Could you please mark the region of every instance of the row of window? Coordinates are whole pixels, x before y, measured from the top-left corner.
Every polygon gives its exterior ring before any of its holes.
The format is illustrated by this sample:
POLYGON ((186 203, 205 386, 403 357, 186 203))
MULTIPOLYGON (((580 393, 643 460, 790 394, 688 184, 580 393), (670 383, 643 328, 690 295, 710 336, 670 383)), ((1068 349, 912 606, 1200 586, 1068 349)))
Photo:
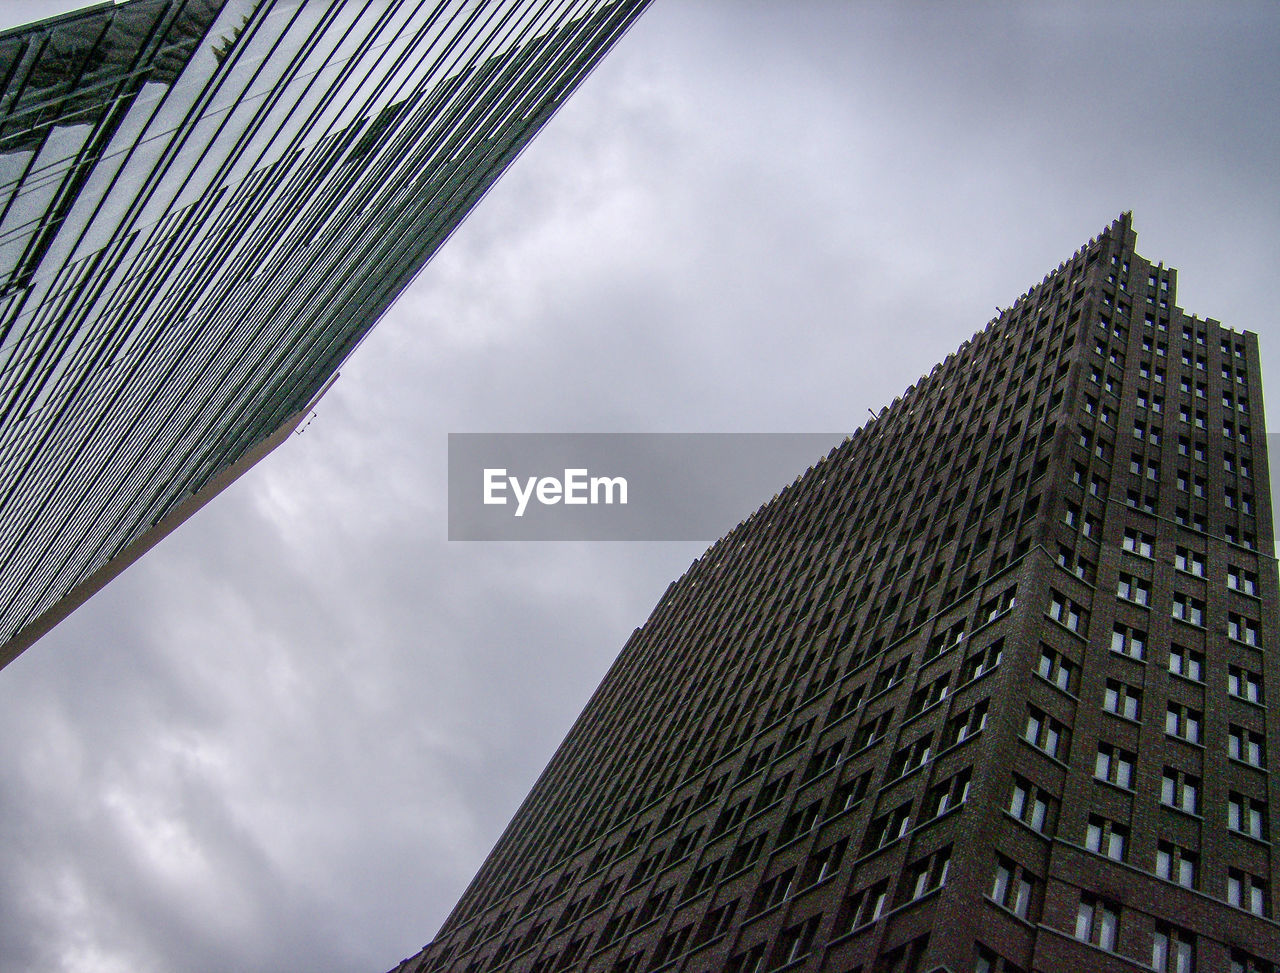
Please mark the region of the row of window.
MULTIPOLYGON (((1083 893, 1080 898, 1074 930, 1075 938, 1111 952, 1117 952, 1120 924, 1121 908, 1118 903, 1091 893, 1083 893)), ((1164 920, 1156 920, 1151 940, 1150 968, 1161 973, 1195 973, 1196 937, 1194 933, 1164 920)), ((1238 949, 1231 949, 1229 973, 1272 973, 1274 967, 1270 962, 1238 949)))

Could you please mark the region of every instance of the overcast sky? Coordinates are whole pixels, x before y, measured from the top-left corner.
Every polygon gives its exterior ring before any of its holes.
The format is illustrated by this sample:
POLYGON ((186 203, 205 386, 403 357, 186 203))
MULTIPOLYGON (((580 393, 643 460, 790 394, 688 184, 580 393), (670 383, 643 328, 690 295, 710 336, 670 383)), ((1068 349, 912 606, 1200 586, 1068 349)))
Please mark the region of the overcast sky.
MULTIPOLYGON (((704 545, 667 543, 448 543, 445 454, 448 432, 851 431, 1120 214, 1133 209, 1141 254, 1180 268, 1180 306, 1262 336, 1265 378, 1280 377, 1275 291, 1280 260, 1280 5, 1273 3, 836 3, 658 0, 360 347, 310 425, 0 675, 0 970, 110 973, 385 971, 428 942, 632 629, 704 545)), ((21 22, 23 4, 5 4, 0 24, 21 22)))

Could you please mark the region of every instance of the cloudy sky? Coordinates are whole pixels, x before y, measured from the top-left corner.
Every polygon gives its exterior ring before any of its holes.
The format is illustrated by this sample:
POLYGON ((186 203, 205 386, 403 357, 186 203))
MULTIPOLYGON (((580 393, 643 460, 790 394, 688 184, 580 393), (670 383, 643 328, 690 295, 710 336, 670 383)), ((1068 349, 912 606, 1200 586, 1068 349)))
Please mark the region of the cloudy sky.
MULTIPOLYGON (((1262 335, 1265 377, 1280 382, 1275 286, 1280 259, 1280 4, 1067 4, 659 0, 487 198, 349 362, 312 424, 0 675, 0 969, 8 971, 385 971, 428 942, 629 633, 703 545, 683 543, 451 543, 446 540, 446 437, 449 432, 850 431, 1114 218, 1133 209, 1141 253, 1179 268, 1181 306, 1262 335)), ((31 4, 0 4, 2 24, 20 23, 31 4)))

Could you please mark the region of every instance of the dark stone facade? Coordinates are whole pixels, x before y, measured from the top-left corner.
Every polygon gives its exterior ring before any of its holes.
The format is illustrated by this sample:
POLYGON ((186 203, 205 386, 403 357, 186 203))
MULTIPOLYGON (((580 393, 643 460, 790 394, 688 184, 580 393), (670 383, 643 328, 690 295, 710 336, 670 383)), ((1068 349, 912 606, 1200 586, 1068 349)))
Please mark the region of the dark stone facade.
POLYGON ((1175 305, 1176 271, 1138 257, 1127 213, 689 567, 631 639, 433 943, 397 971, 834 971, 1267 971, 1280 953, 1272 811, 1280 795, 1267 767, 1280 753, 1280 735, 1267 707, 1280 692, 1276 621, 1277 589, 1256 336, 1187 315, 1175 305))

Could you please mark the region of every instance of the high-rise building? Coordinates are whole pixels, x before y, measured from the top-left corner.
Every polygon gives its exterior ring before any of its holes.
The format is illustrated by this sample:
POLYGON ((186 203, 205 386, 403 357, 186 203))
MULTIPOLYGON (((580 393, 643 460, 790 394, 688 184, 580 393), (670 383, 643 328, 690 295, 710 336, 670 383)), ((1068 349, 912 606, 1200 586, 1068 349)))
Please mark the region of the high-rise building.
POLYGON ((352 349, 508 165, 645 6, 649 0, 428 0, 128 0, 0 33, 0 612, 0 666, 6 663, 277 444, 304 418, 352 349))
POLYGON ((1275 567, 1257 339, 1176 307, 1176 271, 1138 256, 1127 213, 1021 297, 828 456, 696 560, 630 640, 434 941, 398 971, 730 971, 1129 973, 1134 970, 1274 973, 1280 960, 1275 827, 1280 730, 1268 707, 1280 693, 1275 567))

